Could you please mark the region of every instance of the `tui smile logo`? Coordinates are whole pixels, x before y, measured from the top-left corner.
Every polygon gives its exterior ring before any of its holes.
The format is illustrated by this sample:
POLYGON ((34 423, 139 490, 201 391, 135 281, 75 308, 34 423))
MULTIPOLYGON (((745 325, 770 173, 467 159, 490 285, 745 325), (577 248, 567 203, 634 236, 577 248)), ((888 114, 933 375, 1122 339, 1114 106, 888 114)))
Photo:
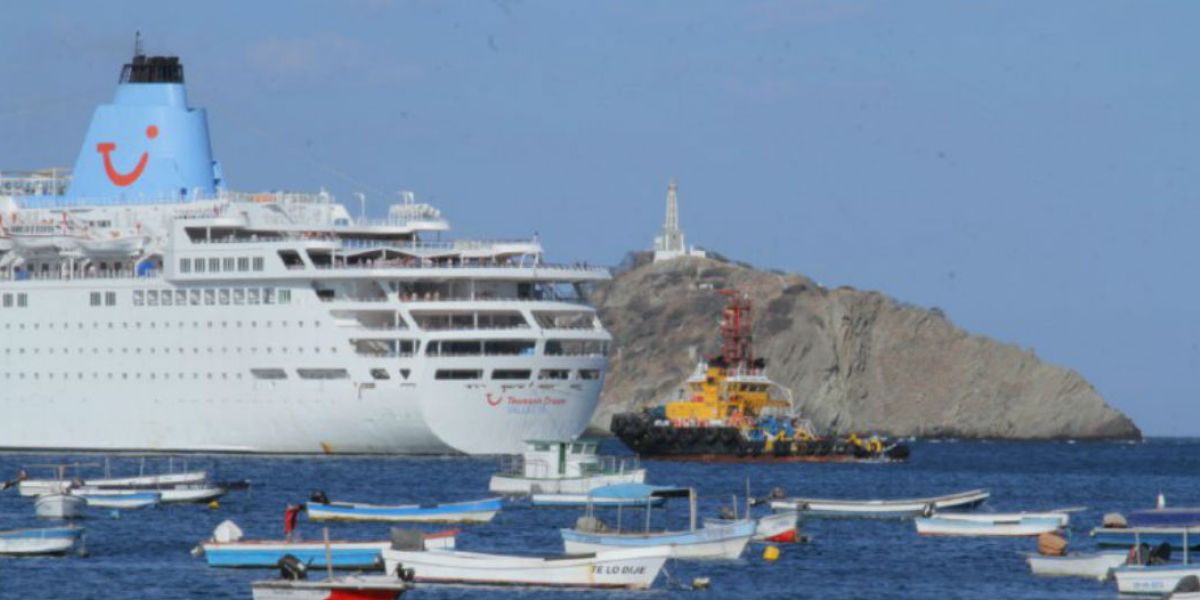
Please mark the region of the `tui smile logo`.
MULTIPOLYGON (((112 151, 116 150, 116 144, 111 142, 97 143, 97 150, 103 157, 104 165, 107 176, 112 183, 120 187, 128 186, 138 180, 145 169, 148 159, 148 152, 143 152, 133 170, 127 173, 118 172, 113 164, 111 156, 112 151)), ((158 129, 155 125, 151 125, 146 128, 146 137, 152 140, 158 136, 158 129)))

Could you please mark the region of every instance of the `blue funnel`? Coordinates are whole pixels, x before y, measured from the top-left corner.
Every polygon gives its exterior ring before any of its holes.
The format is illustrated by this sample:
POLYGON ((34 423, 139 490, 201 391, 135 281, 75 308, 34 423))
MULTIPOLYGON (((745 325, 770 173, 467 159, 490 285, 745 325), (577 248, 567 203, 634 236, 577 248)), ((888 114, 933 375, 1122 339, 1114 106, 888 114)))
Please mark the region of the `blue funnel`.
POLYGON ((181 200, 210 195, 223 186, 219 167, 212 157, 205 110, 188 107, 183 80, 183 68, 176 57, 148 57, 138 54, 124 68, 112 103, 99 106, 96 110, 74 168, 72 182, 66 194, 73 199, 158 200, 181 200))

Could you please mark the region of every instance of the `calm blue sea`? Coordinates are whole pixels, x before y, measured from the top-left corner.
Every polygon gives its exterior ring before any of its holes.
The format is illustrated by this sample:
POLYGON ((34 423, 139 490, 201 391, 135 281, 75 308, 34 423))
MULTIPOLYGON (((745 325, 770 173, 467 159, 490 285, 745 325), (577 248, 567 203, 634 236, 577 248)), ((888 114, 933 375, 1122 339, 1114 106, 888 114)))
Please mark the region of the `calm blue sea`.
MULTIPOLYGON (((234 519, 251 538, 281 537, 284 504, 304 501, 312 489, 324 489, 331 498, 379 502, 446 501, 487 497, 487 480, 499 463, 489 458, 306 458, 192 457, 190 466, 216 467, 221 478, 254 480, 253 490, 229 494, 216 510, 190 504, 114 514, 99 510, 84 521, 90 558, 0 559, 0 598, 250 598, 249 581, 275 575, 274 571, 212 570, 188 551, 223 519, 234 519)), ((778 485, 793 494, 839 497, 904 497, 934 495, 984 486, 994 493, 984 510, 1044 509, 1080 505, 1090 507, 1072 520, 1072 547, 1090 548, 1087 532, 1105 512, 1150 507, 1161 490, 1174 505, 1200 505, 1200 441, 1163 439, 1140 443, 917 443, 912 460, 905 464, 707 464, 646 461, 653 483, 697 486, 704 514, 715 516, 718 505, 743 492, 747 478, 758 495, 778 485)), ((1042 579, 1029 576, 1021 554, 1034 549, 1034 541, 918 538, 911 522, 813 520, 804 524, 812 543, 784 548, 779 561, 765 562, 755 546, 738 562, 669 564, 670 576, 683 583, 707 575, 713 583, 708 592, 680 591, 663 578, 652 592, 576 592, 423 587, 407 596, 415 599, 486 598, 688 598, 846 598, 879 599, 1116 598, 1113 586, 1090 581, 1042 579)), ((554 553, 562 550, 557 528, 573 524, 577 512, 516 506, 505 509, 490 525, 469 527, 457 538, 460 549, 503 552, 554 553)), ((37 526, 31 501, 11 491, 0 494, 0 529, 37 526)), ((0 455, 0 477, 8 478, 22 465, 78 459, 95 462, 95 456, 0 455)), ((338 538, 387 538, 387 526, 334 524, 331 533, 338 538)), ((302 534, 319 540, 320 525, 301 521, 302 534)), ((686 519, 686 502, 668 508, 681 524, 686 519)), ((611 443, 608 452, 624 452, 619 443, 611 443)))

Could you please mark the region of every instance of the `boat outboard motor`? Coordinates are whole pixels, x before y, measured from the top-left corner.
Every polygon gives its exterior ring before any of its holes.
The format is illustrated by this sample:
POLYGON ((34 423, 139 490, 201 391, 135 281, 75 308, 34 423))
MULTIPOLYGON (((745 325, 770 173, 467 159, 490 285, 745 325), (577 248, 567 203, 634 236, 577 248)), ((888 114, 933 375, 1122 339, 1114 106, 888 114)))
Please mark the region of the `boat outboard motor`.
POLYGON ((1181 578, 1171 592, 1181 592, 1185 593, 1200 592, 1200 579, 1195 575, 1188 575, 1188 576, 1181 578))
POLYGON ((310 495, 310 501, 320 504, 329 504, 329 500, 327 496, 323 490, 314 490, 310 495))
POLYGON ((412 568, 406 568, 401 564, 398 563, 394 573, 395 576, 401 580, 407 582, 412 582, 415 577, 415 570, 412 568))
POLYGON ((277 564, 282 579, 292 581, 303 580, 307 578, 307 566, 295 556, 291 554, 287 554, 280 558, 277 564))

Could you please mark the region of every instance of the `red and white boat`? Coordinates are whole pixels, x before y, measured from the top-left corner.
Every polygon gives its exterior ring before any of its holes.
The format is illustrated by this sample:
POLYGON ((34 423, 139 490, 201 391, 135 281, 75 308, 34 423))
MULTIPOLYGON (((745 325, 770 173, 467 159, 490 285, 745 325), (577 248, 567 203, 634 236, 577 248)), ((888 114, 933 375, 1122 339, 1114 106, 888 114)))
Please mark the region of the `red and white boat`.
POLYGON ((325 580, 270 580, 252 582, 252 600, 395 600, 411 589, 412 584, 390 576, 375 575, 377 576, 351 576, 325 580))
POLYGON ((799 531, 799 513, 795 511, 784 511, 771 514, 758 519, 755 533, 751 540, 755 542, 784 543, 797 543, 804 540, 799 531))

